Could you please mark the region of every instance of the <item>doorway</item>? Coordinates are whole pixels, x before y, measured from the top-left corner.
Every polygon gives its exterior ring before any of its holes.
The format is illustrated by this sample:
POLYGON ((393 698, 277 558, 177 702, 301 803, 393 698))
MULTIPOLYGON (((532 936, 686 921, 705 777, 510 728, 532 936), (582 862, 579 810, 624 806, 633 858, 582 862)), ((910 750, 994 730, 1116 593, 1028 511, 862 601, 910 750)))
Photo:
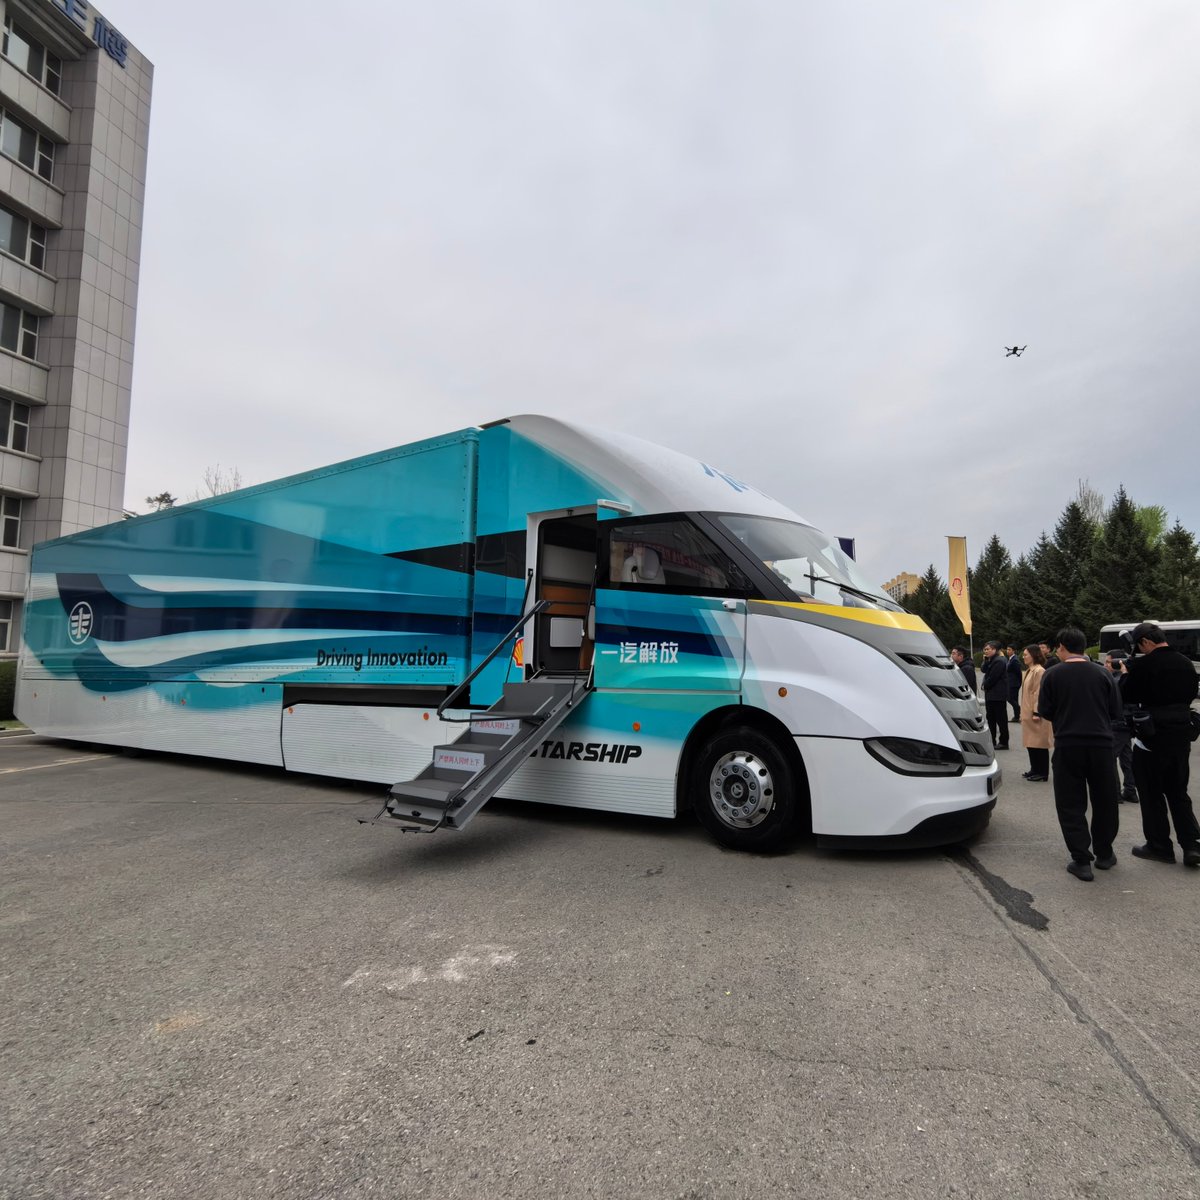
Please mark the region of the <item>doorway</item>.
POLYGON ((538 526, 537 557, 535 568, 535 601, 550 601, 548 608, 533 620, 532 652, 526 654, 526 677, 541 674, 586 674, 592 666, 593 642, 588 636, 587 615, 593 599, 597 563, 598 527, 595 511, 591 511, 543 520, 538 526))

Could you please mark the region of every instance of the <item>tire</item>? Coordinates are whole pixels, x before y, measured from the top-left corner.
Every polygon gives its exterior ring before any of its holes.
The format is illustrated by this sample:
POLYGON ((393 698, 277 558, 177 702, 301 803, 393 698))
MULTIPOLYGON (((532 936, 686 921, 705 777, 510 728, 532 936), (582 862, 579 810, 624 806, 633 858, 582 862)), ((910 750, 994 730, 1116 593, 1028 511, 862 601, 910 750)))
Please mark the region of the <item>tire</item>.
POLYGON ((798 830, 803 807, 792 763, 771 738, 750 726, 737 726, 716 736, 695 759, 689 779, 693 808, 701 824, 721 845, 740 850, 768 853, 785 849, 798 830))

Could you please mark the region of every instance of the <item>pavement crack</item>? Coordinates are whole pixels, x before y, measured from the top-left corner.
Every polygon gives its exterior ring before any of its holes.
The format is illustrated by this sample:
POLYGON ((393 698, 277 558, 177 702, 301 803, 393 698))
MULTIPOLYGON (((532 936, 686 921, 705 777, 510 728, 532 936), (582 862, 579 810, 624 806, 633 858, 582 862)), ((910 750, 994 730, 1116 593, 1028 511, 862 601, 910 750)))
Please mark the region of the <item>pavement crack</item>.
POLYGON ((1013 920, 1036 930, 1043 931, 1049 928, 1049 917, 1032 907, 1033 894, 1015 887, 999 876, 989 871, 963 846, 949 855, 977 877, 992 898, 1001 905, 1013 920))
MULTIPOLYGON (((1174 1138, 1196 1167, 1200 1169, 1200 1144, 1172 1113, 1129 1059, 1121 1050, 1110 1033, 1088 1011, 1080 999, 1065 986, 1035 948, 1029 944, 1019 930, 1006 922, 997 910, 989 905, 988 910, 1046 981, 1052 991, 1066 1006, 1079 1023, 1087 1030, 1145 1101, 1158 1115, 1174 1138)), ((972 860, 975 865, 966 864, 974 875, 978 876, 990 895, 997 898, 985 881, 984 876, 1004 882, 984 869, 968 852, 964 851, 954 857, 972 860)), ((966 883, 980 896, 979 890, 968 876, 966 883)), ((1009 889, 1023 896, 1033 898, 1018 889, 1009 889)), ((1010 909, 1001 901, 1002 908, 1012 916, 1010 909)))

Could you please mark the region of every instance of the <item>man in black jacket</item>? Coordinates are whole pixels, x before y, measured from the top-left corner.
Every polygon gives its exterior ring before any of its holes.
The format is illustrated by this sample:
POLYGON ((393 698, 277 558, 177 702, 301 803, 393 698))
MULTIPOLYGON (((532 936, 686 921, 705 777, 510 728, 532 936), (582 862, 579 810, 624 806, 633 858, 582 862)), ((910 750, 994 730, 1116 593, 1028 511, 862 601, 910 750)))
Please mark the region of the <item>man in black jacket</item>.
POLYGON ((1010 645, 1006 647, 1005 652, 1007 656, 1006 668, 1007 672, 1007 700, 1012 709, 1012 719, 1015 723, 1020 721, 1020 699, 1022 683, 1022 671, 1021 662, 1014 647, 1010 645))
POLYGON ((1160 626, 1144 621, 1132 630, 1129 637, 1140 656, 1124 662, 1120 692, 1127 706, 1143 705, 1153 723, 1153 735, 1141 736, 1134 721, 1135 748, 1134 763, 1146 843, 1133 849, 1136 857, 1171 863, 1175 861, 1167 812, 1183 854, 1183 862, 1190 867, 1200 867, 1200 832, 1188 792, 1191 702, 1197 697, 1200 681, 1189 658, 1169 647, 1160 626))
POLYGON ((954 646, 950 652, 950 657, 960 669, 965 677, 973 698, 977 698, 977 683, 976 670, 973 662, 969 656, 966 649, 960 646, 954 646))
POLYGON ((1106 870, 1117 864, 1112 845, 1118 829, 1118 786, 1113 747, 1112 723, 1121 717, 1121 699, 1111 673, 1086 657, 1084 633, 1067 627, 1057 634, 1059 665, 1042 675, 1037 714, 1053 724, 1055 748, 1052 758, 1055 803, 1062 832, 1071 856, 1066 869, 1080 880, 1091 881, 1093 854, 1096 867, 1106 870), (1087 816, 1089 792, 1092 810, 1090 837, 1087 816))
POLYGON ((986 642, 983 650, 984 660, 982 665, 985 712, 990 735, 996 750, 1009 750, 1009 735, 1006 703, 1007 693, 1007 663, 1000 651, 1000 643, 995 640, 986 642))

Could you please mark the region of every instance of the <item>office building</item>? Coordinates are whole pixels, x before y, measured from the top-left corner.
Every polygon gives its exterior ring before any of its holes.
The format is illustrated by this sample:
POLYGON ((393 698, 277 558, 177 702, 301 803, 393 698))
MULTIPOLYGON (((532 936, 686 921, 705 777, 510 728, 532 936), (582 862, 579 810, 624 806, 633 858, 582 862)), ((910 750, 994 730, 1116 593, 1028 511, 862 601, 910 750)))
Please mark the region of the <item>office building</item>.
POLYGON ((903 603, 906 598, 914 592, 921 582, 921 577, 909 572, 902 572, 895 577, 882 585, 884 591, 899 603, 903 603))
POLYGON ((32 544, 122 517, 152 77, 153 67, 88 0, 0 0, 4 36, 0 50, 0 657, 16 656, 32 544))

